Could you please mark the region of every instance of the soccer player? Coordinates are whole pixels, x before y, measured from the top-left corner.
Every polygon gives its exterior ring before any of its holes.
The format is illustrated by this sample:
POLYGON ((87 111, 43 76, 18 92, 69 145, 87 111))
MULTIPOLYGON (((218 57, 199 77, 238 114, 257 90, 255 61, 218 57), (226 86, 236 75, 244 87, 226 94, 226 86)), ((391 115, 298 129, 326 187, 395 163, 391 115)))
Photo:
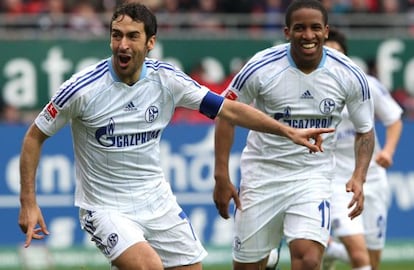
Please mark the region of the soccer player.
POLYGON ((157 26, 154 14, 141 4, 131 3, 120 6, 115 10, 110 23, 110 45, 112 56, 75 74, 64 83, 29 128, 24 138, 20 159, 20 201, 19 226, 26 235, 25 247, 29 246, 33 239, 42 239, 49 233, 36 198, 35 178, 43 143, 67 124, 71 125, 75 155, 76 177, 75 206, 79 207, 79 217, 82 228, 91 235, 91 239, 111 263, 113 269, 145 269, 158 270, 162 269, 193 270, 201 269, 201 261, 207 254, 195 234, 186 215, 177 203, 160 165, 160 139, 177 106, 194 109, 211 118, 219 117, 238 125, 287 137, 314 153, 322 150, 322 132, 334 132, 333 128, 310 129, 304 130, 287 127, 261 112, 241 103, 227 100, 203 87, 172 65, 147 57, 148 52, 155 47, 157 26))
MULTIPOLYGON (((313 154, 283 138, 250 130, 240 162, 241 178, 238 193, 229 176, 228 164, 235 126, 224 119, 218 119, 216 123, 215 146, 215 178, 214 201, 222 218, 229 218, 228 210, 230 199, 234 200, 236 207, 234 218, 233 269, 241 270, 250 269, 265 269, 267 258, 273 248, 277 247, 283 236, 289 246, 292 269, 320 269, 322 256, 328 241, 330 232, 330 224, 331 182, 334 176, 335 160, 335 134, 325 134, 324 152, 313 154)), ((373 106, 367 80, 363 71, 345 55, 333 49, 325 48, 324 43, 329 34, 328 17, 326 10, 319 0, 293 0, 286 11, 284 34, 289 43, 278 45, 259 52, 252 57, 235 77, 223 94, 227 98, 250 104, 288 126, 301 128, 316 127, 336 127, 342 119, 341 111, 347 107, 356 132, 355 137, 356 166, 346 185, 346 190, 353 193, 348 205, 350 218, 354 218, 361 214, 363 207, 363 185, 374 147, 373 106)))
MULTIPOLYGON (((382 148, 377 137, 373 157, 370 164, 364 189, 365 196, 364 211, 361 216, 351 220, 347 217, 346 206, 350 196, 342 187, 352 173, 355 158, 353 148, 355 130, 351 121, 347 110, 343 110, 343 120, 337 127, 336 135, 337 139, 336 158, 337 162, 336 173, 333 183, 333 199, 331 205, 332 235, 341 241, 344 245, 340 245, 332 240, 326 249, 324 269, 333 269, 333 259, 349 260, 352 268, 362 270, 379 269, 381 252, 384 247, 386 238, 387 211, 389 206, 390 195, 386 172, 386 168, 392 165, 394 155, 402 130, 403 125, 401 119, 403 111, 396 101, 392 98, 388 90, 375 77, 367 75, 368 80, 374 104, 374 112, 376 119, 380 120, 386 128, 385 142, 382 148), (347 252, 343 252, 344 246, 347 252)), ((340 31, 331 29, 325 44, 347 55, 347 45, 346 36, 340 31)))

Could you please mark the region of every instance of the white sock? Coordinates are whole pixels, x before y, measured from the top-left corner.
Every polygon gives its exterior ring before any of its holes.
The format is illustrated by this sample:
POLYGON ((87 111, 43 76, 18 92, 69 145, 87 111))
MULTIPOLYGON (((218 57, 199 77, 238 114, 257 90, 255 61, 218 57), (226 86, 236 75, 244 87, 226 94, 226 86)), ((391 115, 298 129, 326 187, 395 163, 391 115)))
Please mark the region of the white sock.
MULTIPOLYGON (((350 262, 349 257, 347 251, 345 247, 342 243, 335 241, 331 241, 325 251, 325 256, 329 258, 337 259, 343 262, 349 263, 350 262)), ((360 270, 367 270, 365 269, 357 269, 360 270)))

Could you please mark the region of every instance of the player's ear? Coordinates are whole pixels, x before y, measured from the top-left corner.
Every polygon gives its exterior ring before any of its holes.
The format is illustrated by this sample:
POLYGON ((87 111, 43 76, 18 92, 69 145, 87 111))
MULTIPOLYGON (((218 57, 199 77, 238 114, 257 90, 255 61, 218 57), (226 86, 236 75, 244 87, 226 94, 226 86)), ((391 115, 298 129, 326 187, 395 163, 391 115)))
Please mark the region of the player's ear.
POLYGON ((290 36, 289 29, 288 27, 284 27, 284 32, 285 38, 288 42, 290 40, 290 36))
POLYGON ((147 47, 148 51, 151 51, 155 46, 156 40, 156 36, 154 35, 150 37, 147 42, 147 47))
POLYGON ((328 39, 329 35, 329 28, 328 24, 325 28, 325 39, 328 39))

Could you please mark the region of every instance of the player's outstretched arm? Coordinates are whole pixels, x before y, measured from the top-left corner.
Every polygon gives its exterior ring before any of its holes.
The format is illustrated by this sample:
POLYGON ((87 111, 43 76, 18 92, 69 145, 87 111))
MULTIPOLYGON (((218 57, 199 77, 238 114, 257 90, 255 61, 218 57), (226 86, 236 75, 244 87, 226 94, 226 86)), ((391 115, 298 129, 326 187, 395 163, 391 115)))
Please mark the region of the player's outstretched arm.
POLYGON ((20 201, 21 205, 18 222, 21 229, 26 235, 25 247, 28 247, 33 239, 43 239, 45 235, 49 234, 41 211, 36 201, 35 186, 35 182, 36 170, 39 162, 42 144, 48 137, 40 131, 35 124, 32 124, 24 137, 20 158, 20 184, 21 188, 20 195, 20 201))
POLYGON ((225 99, 224 102, 223 107, 219 114, 219 117, 224 119, 235 125, 238 125, 249 129, 273 134, 286 137, 290 139, 296 144, 305 146, 312 152, 318 152, 323 151, 322 146, 322 142, 323 140, 321 134, 334 132, 335 128, 322 128, 300 129, 295 129, 283 124, 260 111, 248 105, 235 101, 225 99))

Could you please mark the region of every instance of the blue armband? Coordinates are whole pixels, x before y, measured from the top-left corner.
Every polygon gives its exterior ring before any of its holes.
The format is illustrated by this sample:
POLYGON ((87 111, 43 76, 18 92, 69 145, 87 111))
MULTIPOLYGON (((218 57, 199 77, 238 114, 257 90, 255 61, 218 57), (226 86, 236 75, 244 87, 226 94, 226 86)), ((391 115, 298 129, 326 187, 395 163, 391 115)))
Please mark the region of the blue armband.
POLYGON ((209 91, 204 97, 200 105, 200 107, 199 112, 203 114, 212 119, 213 119, 217 116, 224 101, 224 97, 209 91))

